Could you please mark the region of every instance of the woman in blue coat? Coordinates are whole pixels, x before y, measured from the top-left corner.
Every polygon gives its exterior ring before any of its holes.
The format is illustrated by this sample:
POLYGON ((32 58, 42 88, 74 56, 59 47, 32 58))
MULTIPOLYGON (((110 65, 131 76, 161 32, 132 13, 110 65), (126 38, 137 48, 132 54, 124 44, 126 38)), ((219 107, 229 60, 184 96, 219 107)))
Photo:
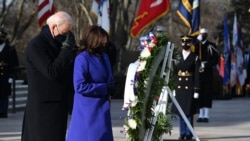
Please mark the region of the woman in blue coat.
POLYGON ((67 137, 67 141, 113 141, 113 137, 111 121, 110 108, 110 103, 109 94, 112 89, 114 89, 114 80, 109 59, 106 53, 103 52, 108 44, 108 35, 106 31, 102 28, 94 25, 89 27, 85 32, 81 41, 81 51, 78 55, 75 60, 74 69, 74 88, 75 92, 73 110, 70 125, 68 131, 67 137))

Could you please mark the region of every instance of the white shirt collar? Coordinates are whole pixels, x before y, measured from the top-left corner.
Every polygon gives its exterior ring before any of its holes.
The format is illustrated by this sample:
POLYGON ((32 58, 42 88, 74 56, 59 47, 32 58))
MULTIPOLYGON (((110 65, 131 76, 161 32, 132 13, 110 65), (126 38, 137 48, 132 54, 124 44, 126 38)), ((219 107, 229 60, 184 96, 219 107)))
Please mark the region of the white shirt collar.
POLYGON ((183 59, 186 60, 186 58, 187 58, 191 51, 190 50, 186 51, 187 50, 182 50, 183 59))

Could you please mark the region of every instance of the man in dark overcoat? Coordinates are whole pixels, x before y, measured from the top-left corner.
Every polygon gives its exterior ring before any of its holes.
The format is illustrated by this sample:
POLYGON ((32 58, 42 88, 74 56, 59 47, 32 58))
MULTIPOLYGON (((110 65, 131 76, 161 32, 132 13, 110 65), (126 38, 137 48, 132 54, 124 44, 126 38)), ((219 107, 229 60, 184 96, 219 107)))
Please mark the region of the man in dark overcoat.
POLYGON ((199 42, 197 45, 196 50, 196 52, 199 57, 201 61, 200 72, 200 79, 201 85, 200 83, 201 89, 200 93, 199 106, 200 110, 199 111, 199 117, 197 120, 197 122, 208 122, 209 120, 209 108, 212 108, 213 90, 211 82, 213 82, 213 72, 214 66, 218 63, 219 59, 219 55, 218 53, 217 46, 212 42, 207 39, 208 35, 208 33, 207 29, 203 28, 201 30, 200 28, 200 33, 198 37, 197 38, 199 42))
POLYGON ((71 32, 73 24, 72 18, 67 12, 59 11, 47 19, 46 25, 42 27, 41 32, 30 41, 26 50, 25 56, 28 85, 28 98, 24 116, 21 141, 65 141, 67 127, 68 107, 68 92, 69 80, 67 75, 72 73, 67 72, 72 65, 75 55, 76 40, 72 32, 71 32))
POLYGON ((15 74, 15 67, 19 66, 18 65, 18 59, 16 51, 14 47, 9 45, 6 38, 7 34, 4 30, 4 28, 3 28, 1 29, 0 30, 0 118, 7 118, 8 116, 8 109, 9 97, 11 94, 11 84, 13 80, 13 78, 15 74))

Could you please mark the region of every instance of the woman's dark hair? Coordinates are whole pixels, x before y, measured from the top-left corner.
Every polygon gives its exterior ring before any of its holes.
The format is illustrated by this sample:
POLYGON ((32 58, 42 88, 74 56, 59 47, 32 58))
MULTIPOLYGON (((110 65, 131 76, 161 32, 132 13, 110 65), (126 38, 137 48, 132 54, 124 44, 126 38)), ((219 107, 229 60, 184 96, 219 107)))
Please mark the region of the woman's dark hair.
POLYGON ((96 53, 96 49, 101 46, 105 46, 104 43, 105 41, 105 45, 107 43, 109 39, 108 38, 108 34, 102 27, 95 25, 91 25, 93 26, 88 27, 83 34, 82 39, 80 41, 80 46, 79 51, 82 52, 84 50, 86 50, 91 53, 96 53))

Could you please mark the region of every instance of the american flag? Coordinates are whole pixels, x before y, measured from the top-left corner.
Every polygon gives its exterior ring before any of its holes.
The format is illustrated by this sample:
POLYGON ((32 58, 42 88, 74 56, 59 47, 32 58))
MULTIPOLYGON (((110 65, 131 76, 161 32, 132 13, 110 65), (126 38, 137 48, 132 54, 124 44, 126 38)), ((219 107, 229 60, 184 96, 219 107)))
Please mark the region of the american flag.
POLYGON ((53 3, 53 0, 39 0, 38 13, 38 20, 40 28, 42 26, 43 26, 46 21, 48 17, 55 13, 55 7, 53 3))

